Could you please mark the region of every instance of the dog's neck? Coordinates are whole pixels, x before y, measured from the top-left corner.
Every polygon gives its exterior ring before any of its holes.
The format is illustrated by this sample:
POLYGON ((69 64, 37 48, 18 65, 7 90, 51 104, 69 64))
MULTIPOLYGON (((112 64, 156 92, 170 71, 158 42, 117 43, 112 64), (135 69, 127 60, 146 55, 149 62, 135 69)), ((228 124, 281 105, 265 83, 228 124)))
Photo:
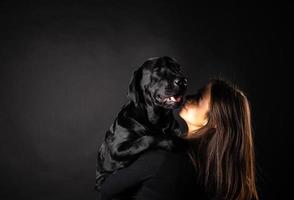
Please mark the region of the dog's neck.
POLYGON ((136 105, 132 102, 129 102, 129 103, 125 105, 123 110, 122 111, 124 116, 128 118, 131 118, 141 125, 146 128, 146 131, 151 132, 155 134, 161 134, 170 133, 171 130, 174 130, 175 125, 176 121, 173 116, 173 110, 169 109, 165 109, 161 108, 143 105, 136 105))
POLYGON ((153 125, 165 126, 168 122, 170 119, 171 114, 172 116, 172 111, 171 109, 167 109, 160 107, 156 107, 148 106, 148 105, 145 107, 147 116, 149 122, 153 125))
POLYGON ((167 109, 160 107, 155 107, 150 105, 142 104, 136 105, 132 102, 131 101, 128 105, 132 107, 132 117, 136 119, 136 121, 137 121, 145 126, 147 126, 153 130, 155 131, 158 130, 165 130, 169 129, 169 125, 170 126, 173 119, 173 112, 171 109, 167 109))

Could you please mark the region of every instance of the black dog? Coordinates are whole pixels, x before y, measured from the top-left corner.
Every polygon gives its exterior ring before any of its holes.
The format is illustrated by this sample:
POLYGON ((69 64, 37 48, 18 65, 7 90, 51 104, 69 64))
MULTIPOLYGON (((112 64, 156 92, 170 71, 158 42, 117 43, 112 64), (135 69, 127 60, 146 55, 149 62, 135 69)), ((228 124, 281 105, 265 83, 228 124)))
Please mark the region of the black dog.
POLYGON ((125 167, 143 151, 150 147, 159 147, 169 149, 173 146, 170 136, 181 135, 179 125, 173 116, 172 109, 176 108, 182 103, 185 90, 186 92, 187 81, 181 71, 181 67, 173 58, 165 57, 152 58, 146 61, 139 69, 135 71, 129 86, 128 94, 129 102, 124 105, 118 115, 114 122, 106 133, 105 139, 98 152, 96 175, 96 190, 98 190, 107 175, 117 169, 125 167))

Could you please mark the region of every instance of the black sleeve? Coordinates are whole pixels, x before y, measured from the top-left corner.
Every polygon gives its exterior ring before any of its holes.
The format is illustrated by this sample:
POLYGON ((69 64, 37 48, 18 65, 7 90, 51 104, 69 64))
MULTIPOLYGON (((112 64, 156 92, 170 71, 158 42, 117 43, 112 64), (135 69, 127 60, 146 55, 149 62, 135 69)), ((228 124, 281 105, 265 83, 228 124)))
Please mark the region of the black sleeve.
POLYGON ((125 168, 116 171, 111 174, 107 177, 105 181, 102 185, 101 190, 99 195, 101 200, 106 200, 111 199, 124 192, 132 188, 137 186, 154 175, 161 165, 164 153, 164 150, 151 150, 146 152, 139 156, 139 158, 132 163, 132 164, 125 168))

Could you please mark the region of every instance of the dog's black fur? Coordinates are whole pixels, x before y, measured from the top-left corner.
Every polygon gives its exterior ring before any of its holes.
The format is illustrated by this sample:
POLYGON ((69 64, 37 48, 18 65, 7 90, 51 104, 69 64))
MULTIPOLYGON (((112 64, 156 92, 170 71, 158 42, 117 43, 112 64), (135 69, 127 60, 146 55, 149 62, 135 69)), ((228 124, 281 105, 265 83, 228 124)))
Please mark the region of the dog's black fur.
POLYGON ((187 83, 186 79, 182 73, 180 65, 172 58, 166 56, 148 59, 140 68, 135 71, 129 85, 128 96, 129 101, 123 106, 116 119, 107 132, 104 140, 98 152, 96 175, 96 190, 98 190, 107 175, 115 170, 126 166, 142 152, 148 148, 155 147, 159 147, 169 149, 172 147, 172 139, 168 136, 181 135, 179 126, 173 115, 172 109, 176 108, 182 103, 187 83))

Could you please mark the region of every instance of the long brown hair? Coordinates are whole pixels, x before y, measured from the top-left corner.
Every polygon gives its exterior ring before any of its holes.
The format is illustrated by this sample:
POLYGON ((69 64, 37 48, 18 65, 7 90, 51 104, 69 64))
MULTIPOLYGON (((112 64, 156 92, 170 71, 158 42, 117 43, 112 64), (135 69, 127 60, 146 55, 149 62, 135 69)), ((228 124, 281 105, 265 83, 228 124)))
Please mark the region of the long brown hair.
POLYGON ((211 98, 207 124, 195 133, 189 134, 193 136, 187 139, 191 142, 189 154, 199 174, 199 180, 203 185, 205 189, 214 195, 217 199, 232 199, 243 200, 258 199, 255 182, 255 163, 254 148, 251 121, 250 105, 247 98, 241 90, 226 81, 219 79, 213 79, 209 82, 211 98))

